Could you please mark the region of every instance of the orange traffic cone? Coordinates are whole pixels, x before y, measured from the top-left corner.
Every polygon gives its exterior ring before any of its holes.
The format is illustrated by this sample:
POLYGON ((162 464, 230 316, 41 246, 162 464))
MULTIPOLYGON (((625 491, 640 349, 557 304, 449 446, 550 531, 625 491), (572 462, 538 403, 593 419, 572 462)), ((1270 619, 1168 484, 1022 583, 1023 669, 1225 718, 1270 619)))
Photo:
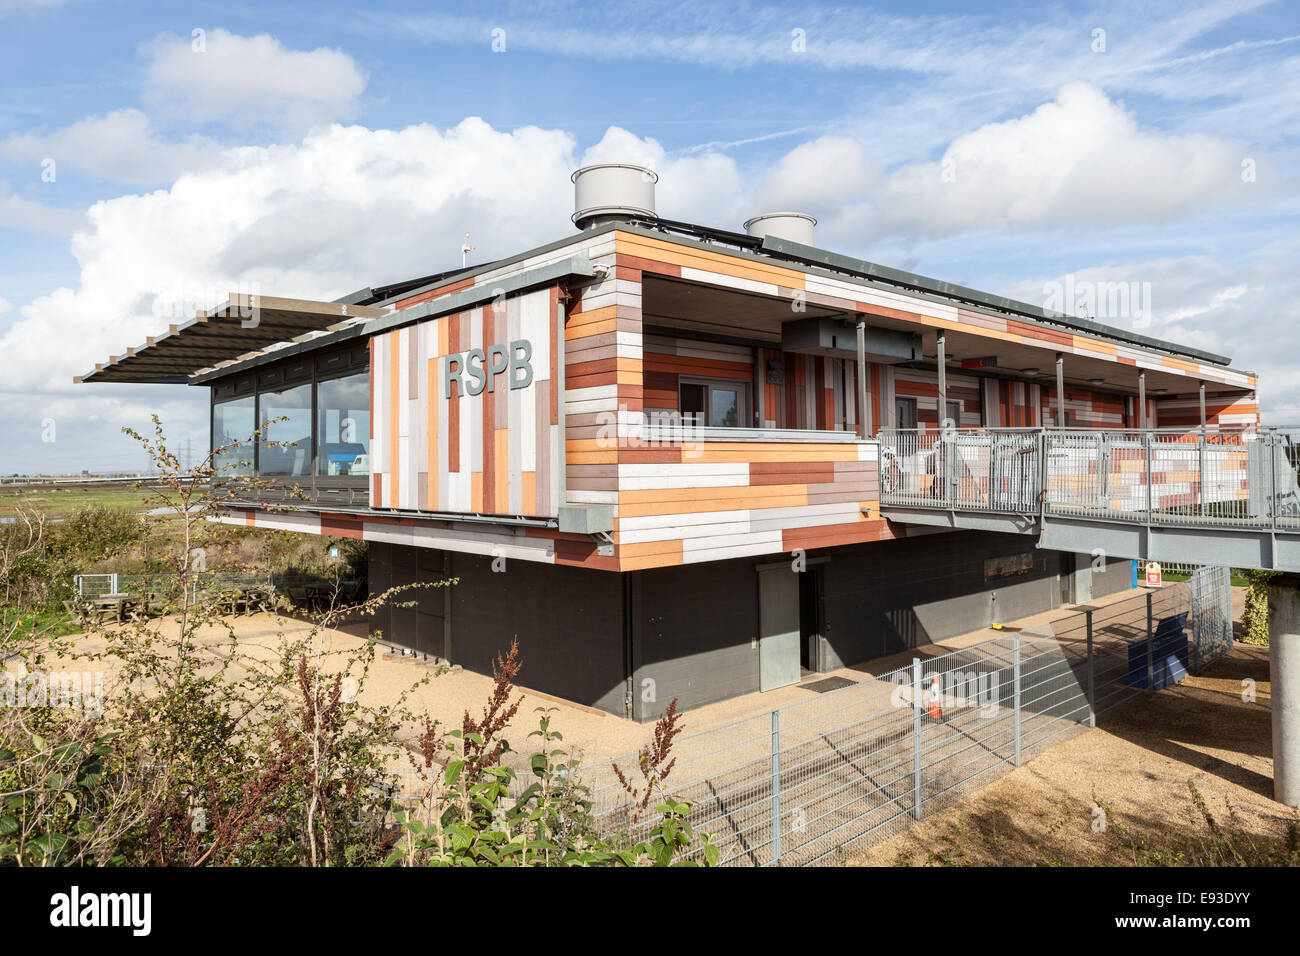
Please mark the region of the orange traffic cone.
POLYGON ((926 717, 931 720, 938 721, 942 721, 942 715, 940 703, 942 695, 939 676, 935 673, 932 677, 930 687, 927 693, 928 701, 928 705, 926 711, 926 717))

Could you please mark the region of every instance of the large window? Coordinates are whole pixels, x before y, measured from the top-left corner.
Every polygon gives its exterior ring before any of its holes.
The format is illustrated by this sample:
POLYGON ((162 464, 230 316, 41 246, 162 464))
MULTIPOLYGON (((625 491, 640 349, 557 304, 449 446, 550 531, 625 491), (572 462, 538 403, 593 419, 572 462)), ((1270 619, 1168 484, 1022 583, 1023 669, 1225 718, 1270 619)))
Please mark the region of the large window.
POLYGON ((684 426, 747 427, 751 424, 748 383, 721 379, 695 379, 683 377, 679 379, 679 406, 684 426))
POLYGON ((259 395, 259 422, 265 426, 258 458, 258 473, 267 476, 307 476, 311 474, 312 447, 312 388, 310 382, 278 392, 267 392, 259 395))
POLYGON ((369 471, 369 373, 362 373, 342 378, 319 382, 317 388, 317 435, 316 474, 326 476, 368 475, 369 471))
POLYGON ((255 401, 253 395, 217 403, 213 407, 212 433, 214 449, 223 449, 214 455, 213 463, 218 471, 218 477, 251 474, 254 452, 252 441, 256 428, 255 401), (243 443, 229 448, 234 442, 243 443))

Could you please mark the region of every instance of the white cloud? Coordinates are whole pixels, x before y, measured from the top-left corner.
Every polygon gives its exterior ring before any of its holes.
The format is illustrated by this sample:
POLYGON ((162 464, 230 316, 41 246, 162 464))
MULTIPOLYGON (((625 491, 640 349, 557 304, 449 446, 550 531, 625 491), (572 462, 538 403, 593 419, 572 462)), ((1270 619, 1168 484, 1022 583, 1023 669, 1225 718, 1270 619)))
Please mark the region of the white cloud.
POLYGON ((264 126, 299 131, 336 120, 352 118, 358 111, 367 77, 350 56, 336 49, 320 48, 310 51, 289 50, 269 34, 244 37, 214 28, 199 38, 162 35, 143 48, 150 58, 145 77, 145 100, 162 114, 186 120, 192 124, 219 122, 242 129, 264 126))
MULTIPOLYGON (((1239 145, 1204 134, 1168 135, 1139 126, 1133 114, 1091 85, 1082 82, 1064 85, 1055 99, 1018 118, 986 124, 954 140, 938 161, 904 164, 869 186, 864 194, 843 198, 826 222, 832 235, 933 237, 979 231, 1049 230, 1081 224, 1102 225, 1169 222, 1217 204, 1246 205, 1271 192, 1268 157, 1256 157, 1261 170, 1258 183, 1243 183, 1241 163, 1248 153, 1239 145)), ((833 176, 845 150, 837 140, 823 140, 811 145, 802 165, 810 171, 823 164, 833 176)))
POLYGON ((70 233, 84 223, 84 212, 48 206, 38 201, 6 193, 0 185, 0 228, 7 228, 59 234, 70 233))
POLYGON ((136 184, 150 184, 173 180, 183 172, 199 169, 214 162, 217 144, 203 137, 191 136, 180 142, 171 142, 159 136, 146 115, 138 109, 128 108, 109 112, 104 117, 91 117, 50 133, 25 133, 12 135, 0 142, 0 154, 15 161, 39 163, 51 157, 61 169, 78 169, 98 178, 136 184))
POLYGON ((869 160, 861 143, 854 139, 842 136, 825 136, 797 146, 782 158, 759 191, 759 212, 791 208, 798 210, 817 208, 836 208, 842 205, 846 197, 861 197, 880 173, 869 160))
MULTIPOLYGON (((1264 423, 1284 425, 1300 423, 1300 377, 1296 377, 1291 350, 1279 345, 1293 340, 1300 325, 1300 278, 1295 275, 1294 263, 1300 255, 1300 242, 1292 238, 1281 244, 1260 249, 1244 260, 1227 262, 1218 257, 1191 255, 1085 268, 1069 273, 1074 285, 1110 283, 1145 283, 1150 291, 1151 317, 1136 324, 1121 317, 1100 316, 1102 322, 1232 358, 1233 367, 1258 372, 1261 378, 1259 395, 1264 423)), ((1041 304, 1046 282, 1066 283, 1067 275, 1028 279, 998 291, 1025 302, 1041 304)))
POLYGON ((463 233, 470 230, 480 261, 509 254, 568 233, 574 144, 567 134, 530 127, 502 133, 475 118, 444 131, 421 125, 395 131, 333 126, 310 135, 299 146, 249 147, 221 152, 218 167, 182 176, 169 189, 111 199, 90 207, 87 227, 75 234, 71 248, 81 268, 78 287, 57 289, 28 303, 0 340, 8 372, 0 387, 11 393, 71 390, 71 377, 153 333, 174 302, 254 284, 266 293, 329 299, 361 287, 456 267, 463 233))

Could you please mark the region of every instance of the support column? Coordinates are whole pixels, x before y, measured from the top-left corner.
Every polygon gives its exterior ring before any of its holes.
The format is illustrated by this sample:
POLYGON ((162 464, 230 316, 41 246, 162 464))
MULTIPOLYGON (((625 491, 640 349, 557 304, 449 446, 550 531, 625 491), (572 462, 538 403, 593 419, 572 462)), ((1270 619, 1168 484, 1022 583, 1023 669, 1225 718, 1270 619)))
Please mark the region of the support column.
POLYGON ((1206 408, 1205 385, 1202 381, 1199 387, 1199 400, 1200 424, 1202 431, 1205 429, 1207 422, 1206 408))
POLYGON ((869 437, 869 428, 867 402, 866 330, 866 318, 859 313, 856 332, 857 368, 857 390, 858 400, 857 404, 858 434, 860 438, 865 439, 869 437))
MULTIPOLYGON (((947 413, 946 386, 946 332, 940 331, 937 337, 938 389, 938 410, 937 419, 942 429, 947 413)), ((954 426, 958 426, 960 422, 953 422, 954 426)))
POLYGON ((1138 376, 1138 384, 1139 388, 1138 399, 1138 411, 1139 429, 1147 429, 1147 410, 1146 405, 1145 370, 1140 370, 1138 376))
POLYGON ((1269 586, 1270 671, 1274 790, 1274 799, 1288 806, 1300 807, 1300 575, 1286 574, 1274 579, 1269 586))
POLYGON ((1064 401, 1063 354, 1058 352, 1055 360, 1057 404, 1056 426, 1064 428, 1066 423, 1064 401))

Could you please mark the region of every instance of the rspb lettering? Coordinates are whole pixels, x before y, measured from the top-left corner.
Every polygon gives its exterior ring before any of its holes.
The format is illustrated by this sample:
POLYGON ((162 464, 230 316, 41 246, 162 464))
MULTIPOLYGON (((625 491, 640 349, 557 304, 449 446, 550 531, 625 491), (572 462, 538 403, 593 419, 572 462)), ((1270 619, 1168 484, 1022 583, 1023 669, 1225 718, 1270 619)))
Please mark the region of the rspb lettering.
POLYGON ((497 375, 508 373, 509 389, 527 388, 534 381, 531 361, 533 353, 532 342, 522 339, 513 341, 508 345, 492 345, 486 349, 474 348, 465 353, 454 353, 442 357, 442 374, 444 385, 444 398, 452 398, 452 381, 457 383, 460 394, 477 395, 485 390, 493 393, 497 375))

